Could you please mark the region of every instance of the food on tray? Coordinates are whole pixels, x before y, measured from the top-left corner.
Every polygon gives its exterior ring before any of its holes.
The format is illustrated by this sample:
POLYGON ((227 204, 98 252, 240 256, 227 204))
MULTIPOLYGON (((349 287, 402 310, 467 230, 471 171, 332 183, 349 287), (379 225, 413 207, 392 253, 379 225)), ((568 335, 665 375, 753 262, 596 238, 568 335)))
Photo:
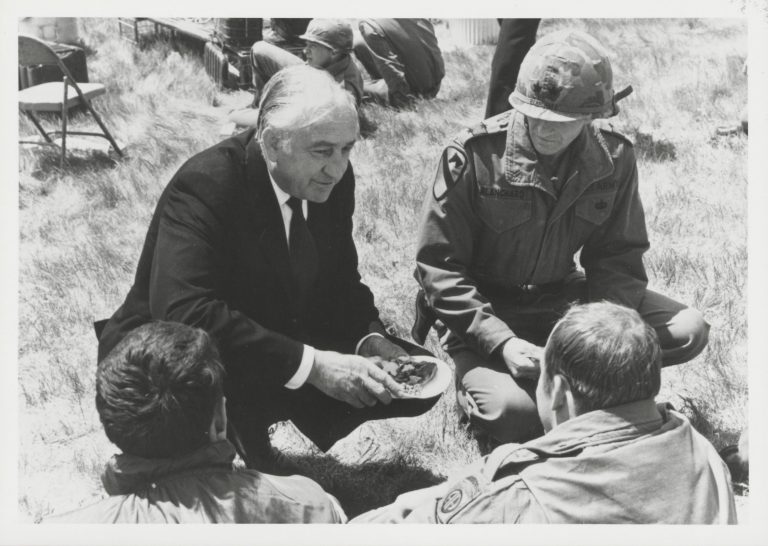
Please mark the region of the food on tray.
POLYGON ((409 356, 402 356, 392 360, 387 360, 377 356, 369 357, 376 365, 385 371, 394 379, 399 383, 404 386, 406 393, 414 395, 419 393, 424 385, 428 383, 435 375, 437 370, 437 366, 434 362, 417 360, 409 356))

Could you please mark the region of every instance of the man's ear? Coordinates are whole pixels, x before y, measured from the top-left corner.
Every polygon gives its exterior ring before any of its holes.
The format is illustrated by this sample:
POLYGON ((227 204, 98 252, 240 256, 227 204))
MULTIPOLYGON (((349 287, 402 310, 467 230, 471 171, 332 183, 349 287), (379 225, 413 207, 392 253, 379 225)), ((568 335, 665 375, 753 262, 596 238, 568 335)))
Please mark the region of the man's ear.
POLYGON ((222 396, 220 400, 215 405, 212 419, 209 430, 209 438, 212 443, 226 439, 227 431, 226 397, 222 396))
POLYGON ((559 374, 555 374, 552 379, 551 402, 551 409, 553 412, 557 412, 567 406, 567 399, 570 392, 570 386, 566 378, 559 374))
POLYGON ((279 149, 282 145, 282 140, 280 135, 276 129, 268 126, 264 128, 261 135, 261 139, 265 154, 268 160, 274 161, 274 159, 279 149))

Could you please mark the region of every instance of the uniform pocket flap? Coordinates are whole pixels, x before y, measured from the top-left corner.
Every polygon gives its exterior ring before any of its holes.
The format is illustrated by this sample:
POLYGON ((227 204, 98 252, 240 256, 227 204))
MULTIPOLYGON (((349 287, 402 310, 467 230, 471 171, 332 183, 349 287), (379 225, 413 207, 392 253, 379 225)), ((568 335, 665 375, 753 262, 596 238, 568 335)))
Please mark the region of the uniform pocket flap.
POLYGON ((490 229, 496 233, 501 233, 521 225, 531 219, 532 213, 532 200, 526 200, 492 197, 484 197, 480 196, 478 201, 479 215, 482 220, 490 229))
POLYGON ((576 215, 581 218, 591 223, 599 225, 603 223, 611 215, 616 195, 615 191, 606 193, 601 193, 587 194, 580 197, 575 206, 576 215))

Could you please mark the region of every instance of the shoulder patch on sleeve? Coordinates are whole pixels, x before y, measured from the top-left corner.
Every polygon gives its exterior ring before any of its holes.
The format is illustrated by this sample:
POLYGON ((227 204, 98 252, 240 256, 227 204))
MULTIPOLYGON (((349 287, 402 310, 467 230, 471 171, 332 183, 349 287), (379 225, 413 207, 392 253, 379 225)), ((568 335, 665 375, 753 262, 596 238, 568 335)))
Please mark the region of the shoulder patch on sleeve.
POLYGON ((482 488, 480 482, 476 476, 467 476, 452 487, 445 496, 437 501, 435 518, 438 523, 449 523, 451 519, 461 511, 482 493, 482 488))
POLYGON ((454 187, 466 170, 467 164, 467 157, 464 149, 451 143, 444 151, 441 157, 440 163, 433 187, 433 195, 435 199, 439 201, 445 198, 448 192, 454 187))

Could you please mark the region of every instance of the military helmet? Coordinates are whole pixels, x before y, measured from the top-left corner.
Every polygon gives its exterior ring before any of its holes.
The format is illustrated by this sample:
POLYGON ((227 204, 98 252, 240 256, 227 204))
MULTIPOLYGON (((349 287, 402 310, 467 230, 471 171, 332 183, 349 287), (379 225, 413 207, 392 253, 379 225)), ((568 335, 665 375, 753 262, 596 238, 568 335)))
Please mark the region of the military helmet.
POLYGON ((343 20, 337 19, 312 19, 307 28, 306 32, 299 37, 310 42, 318 43, 327 47, 334 51, 349 53, 353 47, 353 34, 351 25, 343 20))
POLYGON ((596 39, 580 30, 563 30, 546 35, 536 42, 526 55, 521 65, 515 89, 509 98, 510 104, 517 110, 529 117, 552 121, 564 121, 615 116, 619 111, 616 102, 632 92, 631 86, 615 94, 613 90, 611 65, 606 51, 596 39))

